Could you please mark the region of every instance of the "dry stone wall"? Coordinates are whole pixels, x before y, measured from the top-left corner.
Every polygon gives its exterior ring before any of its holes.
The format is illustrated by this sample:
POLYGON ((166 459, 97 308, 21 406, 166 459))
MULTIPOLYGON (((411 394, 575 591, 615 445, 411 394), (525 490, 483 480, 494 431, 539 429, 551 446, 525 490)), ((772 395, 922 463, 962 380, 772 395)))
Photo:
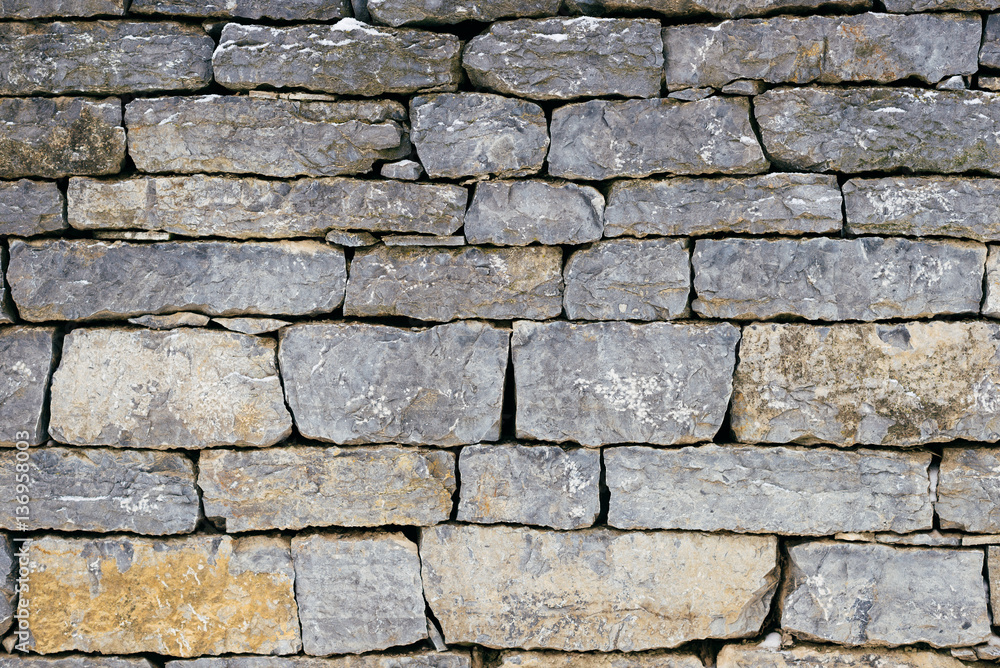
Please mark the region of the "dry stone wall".
POLYGON ((1000 234, 1000 0, 0 0, 0 668, 962 668, 1000 658, 1000 234))

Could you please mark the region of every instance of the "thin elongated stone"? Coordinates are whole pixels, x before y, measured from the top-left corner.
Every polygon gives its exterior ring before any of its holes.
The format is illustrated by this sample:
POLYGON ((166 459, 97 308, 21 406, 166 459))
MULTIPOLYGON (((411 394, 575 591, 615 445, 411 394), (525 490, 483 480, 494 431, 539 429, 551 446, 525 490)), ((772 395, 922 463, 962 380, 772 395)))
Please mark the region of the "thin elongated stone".
POLYGON ((562 250, 554 247, 506 248, 480 248, 468 246, 460 249, 376 246, 371 249, 357 252, 353 258, 343 313, 348 316, 403 316, 432 321, 447 321, 466 318, 512 319, 547 319, 560 315, 562 308, 562 250))
POLYGON ((568 318, 572 320, 664 320, 688 315, 688 298, 690 291, 690 260, 687 242, 682 240, 658 239, 643 240, 631 239, 599 241, 586 249, 574 251, 564 269, 566 285, 564 297, 564 307, 568 318))
POLYGON ((33 568, 31 578, 30 649, 43 654, 73 650, 106 654, 153 653, 182 657, 227 653, 294 654, 302 648, 293 589, 294 575, 288 538, 257 536, 235 539, 221 534, 169 539, 114 537, 96 539, 45 537, 32 541, 28 556, 33 568))
POLYGON ((312 20, 327 21, 351 16, 349 0, 132 0, 129 10, 133 13, 142 14, 156 14, 219 18, 233 18, 254 20, 263 18, 293 21, 307 21, 312 20))
POLYGON ((846 172, 906 170, 946 173, 977 171, 1000 175, 1000 144, 992 140, 995 132, 1000 132, 1000 94, 980 91, 944 91, 909 88, 873 88, 804 87, 774 89, 754 98, 754 112, 765 148, 775 164, 787 169, 846 172))
POLYGON ((505 373, 508 355, 509 333, 480 322, 459 322, 416 331, 372 324, 301 324, 282 329, 279 357, 286 394, 301 436, 341 444, 382 443, 420 444, 450 446, 498 440, 505 373))
POLYGON ((72 655, 60 657, 43 657, 17 654, 10 657, 0 657, 0 668, 154 668, 154 664, 145 658, 100 657, 81 655, 72 655))
POLYGON ((850 452, 821 448, 759 447, 712 444, 675 450, 630 446, 605 449, 604 455, 610 498, 608 524, 623 529, 673 529, 802 535, 831 535, 841 532, 890 531, 900 533, 928 530, 934 526, 929 474, 931 453, 862 450, 850 452))
POLYGON ((911 649, 855 649, 832 646, 802 644, 786 648, 776 648, 731 644, 723 647, 717 658, 718 668, 759 668, 763 666, 771 668, 868 668, 874 664, 895 668, 964 668, 968 665, 950 656, 930 651, 923 651, 911 649))
POLYGON ((21 318, 32 321, 119 318, 179 311, 197 311, 208 315, 227 316, 250 314, 301 315, 331 312, 341 304, 346 277, 343 251, 318 241, 242 242, 167 242, 152 244, 58 239, 12 242, 8 278, 21 318))
MULTIPOLYGON (((0 534, 0 632, 5 634, 12 624, 15 611, 14 606, 18 593, 16 581, 20 573, 19 558, 15 556, 15 550, 12 542, 6 534, 0 534)), ((4 660, 1 656, 0 663, 4 660)))
POLYGON ((752 324, 744 327, 734 382, 732 425, 737 441, 748 443, 829 443, 837 445, 872 444, 905 446, 961 439, 990 442, 1000 440, 1000 373, 995 362, 1000 351, 1000 326, 994 322, 935 322, 891 324, 841 324, 825 326, 785 324, 752 324))
POLYGON ((972 242, 950 241, 916 241, 905 239, 868 237, 859 239, 730 239, 697 241, 692 258, 695 294, 693 309, 703 317, 760 320, 791 314, 813 320, 874 320, 890 318, 911 318, 978 312, 982 296, 982 268, 986 261, 984 245, 972 242))
POLYGON ((100 445, 162 449, 211 447, 218 445, 269 446, 290 435, 292 422, 285 406, 275 358, 275 341, 231 332, 188 328, 163 331, 135 329, 78 329, 66 334, 61 362, 52 380, 50 432, 55 440, 74 445, 100 445))
POLYGON ((345 18, 333 25, 306 25, 283 27, 229 24, 224 28, 212 61, 216 80, 228 88, 245 91, 263 85, 300 88, 340 94, 374 96, 390 93, 411 93, 419 91, 455 91, 461 78, 460 41, 456 36, 419 30, 373 27, 351 18, 345 18))
POLYGON ((167 661, 164 668, 471 668, 470 655, 459 651, 439 652, 417 651, 408 653, 349 655, 324 658, 301 656, 279 657, 260 657, 242 656, 203 658, 189 660, 167 661))
POLYGON ((604 196, 596 189, 567 182, 549 182, 538 180, 511 181, 491 181, 478 184, 465 219, 465 236, 471 244, 526 245, 537 241, 544 245, 579 244, 599 240, 602 235, 603 226, 604 196))
POLYGON ((982 307, 982 314, 995 318, 1000 317, 1000 249, 996 246, 992 245, 990 246, 985 268, 986 275, 985 286, 985 296, 982 307))
POLYGON ((332 102, 208 95, 202 96, 137 99, 127 104, 125 116, 129 131, 129 153, 140 172, 200 172, 247 173, 286 178, 296 176, 329 176, 368 172, 377 160, 392 160, 409 155, 410 147, 405 125, 406 113, 400 104, 389 101, 332 102))
POLYGON ((942 528, 978 533, 1000 533, 1000 457, 989 448, 970 448, 948 447, 943 450, 938 483, 935 510, 939 517, 942 528))
POLYGON ((1000 15, 996 14, 991 14, 987 18, 982 45, 979 55, 979 64, 984 67, 991 68, 995 68, 1000 67, 1000 15))
POLYGON ((86 17, 102 15, 122 16, 125 12, 125 0, 6 0, 0 6, 0 18, 7 19, 29 19, 53 17, 61 18, 72 17, 86 17))
POLYGON ((788 580, 782 605, 781 625, 784 630, 802 638, 850 645, 894 646, 924 642, 934 647, 966 646, 984 642, 991 636, 985 584, 982 575, 984 556, 981 550, 955 550, 893 547, 868 543, 838 543, 825 541, 802 544, 788 548, 788 580))
POLYGON ((67 225, 63 210, 63 196, 56 183, 22 179, 14 182, 0 182, 0 235, 21 236, 32 236, 65 229, 67 225))
POLYGON ((836 177, 832 175, 775 173, 746 178, 722 178, 708 179, 679 177, 660 180, 622 180, 612 184, 605 212, 605 237, 662 235, 675 236, 703 235, 721 232, 798 235, 839 231, 843 225, 842 198, 836 177))
POLYGON ((120 102, 114 98, 99 100, 76 97, 55 98, 0 98, 0 123, 5 127, 0 137, 0 177, 9 179, 31 176, 58 178, 78 174, 102 175, 119 173, 124 162, 126 138, 120 102))
POLYGON ((500 656, 500 668, 703 668, 704 664, 699 658, 692 654, 677 652, 655 651, 636 653, 560 653, 549 651, 503 651, 500 656))
POLYGON ((573 441, 590 447, 614 443, 641 442, 664 445, 711 440, 720 427, 729 402, 739 330, 731 325, 688 325, 657 323, 641 325, 619 322, 577 324, 565 322, 539 323, 515 321, 512 346, 515 379, 518 437, 558 442, 573 441))
POLYGON ((650 98, 658 96, 664 60, 659 21, 644 19, 625 19, 561 18, 523 19, 492 24, 487 31, 473 38, 463 50, 462 63, 473 85, 508 95, 538 99, 571 99, 580 97, 613 96, 650 98))
POLYGON ((47 439, 46 422, 47 409, 46 400, 50 379, 56 365, 59 337, 54 327, 39 327, 13 326, 0 328, 0 446, 15 446, 19 441, 32 446, 42 444, 47 439))
POLYGON ((431 525, 449 519, 455 487, 455 456, 451 453, 384 446, 346 448, 306 446, 293 446, 252 451, 238 450, 204 451, 199 458, 198 485, 202 492, 205 516, 223 521, 226 532, 305 528, 309 526, 328 526, 431 525))
POLYGON ((376 23, 394 26, 410 24, 434 25, 459 23, 471 20, 485 23, 489 23, 501 18, 522 17, 554 16, 559 10, 560 0, 367 0, 368 10, 376 23))
POLYGON ((560 107, 552 111, 551 146, 548 157, 550 174, 569 179, 602 180, 615 177, 640 177, 658 173, 693 174, 750 174, 765 171, 768 165, 749 121, 749 104, 744 98, 713 98, 686 103, 660 99, 619 101, 597 100, 560 107))
POLYGON ((473 642, 490 647, 548 648, 569 651, 631 651, 677 646, 691 639, 749 637, 759 631, 777 584, 777 542, 774 537, 665 532, 622 532, 605 529, 557 532, 514 527, 443 525, 422 531, 420 548, 425 596, 449 643, 473 642))
MULTIPOLYGON (((12 531, 33 531, 51 529, 63 531, 126 532, 157 535, 194 532, 199 516, 199 500, 192 462, 181 454, 137 450, 118 451, 93 448, 69 448, 46 446, 28 449, 28 472, 31 476, 29 515, 17 518, 12 514, 0 518, 0 527, 12 531)), ((16 507, 16 450, 0 450, 0 501, 11 508, 16 507)))
POLYGON ((857 9, 871 9, 872 3, 868 0, 746 0, 739 2, 728 0, 566 0, 567 9, 572 13, 579 13, 599 15, 610 13, 647 11, 670 17, 707 14, 725 18, 734 18, 746 16, 760 16, 799 10, 814 10, 822 6, 829 6, 844 10, 857 9))

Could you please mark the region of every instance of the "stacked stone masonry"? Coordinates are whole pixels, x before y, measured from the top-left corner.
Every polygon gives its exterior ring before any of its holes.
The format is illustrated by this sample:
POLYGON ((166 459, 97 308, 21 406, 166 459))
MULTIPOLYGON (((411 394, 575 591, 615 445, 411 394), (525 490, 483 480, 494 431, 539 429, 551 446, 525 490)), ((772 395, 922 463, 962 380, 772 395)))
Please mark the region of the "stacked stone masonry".
POLYGON ((0 668, 959 668, 1000 662, 1000 0, 0 0, 0 668))

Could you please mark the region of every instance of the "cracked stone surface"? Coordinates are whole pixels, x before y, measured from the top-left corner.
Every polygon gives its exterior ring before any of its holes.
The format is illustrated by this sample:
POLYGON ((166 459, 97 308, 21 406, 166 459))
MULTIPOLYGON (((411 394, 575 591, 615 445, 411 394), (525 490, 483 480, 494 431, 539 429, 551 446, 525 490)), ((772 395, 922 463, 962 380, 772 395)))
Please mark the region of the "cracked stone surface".
POLYGON ((62 230, 67 227, 63 209, 64 199, 56 183, 23 179, 12 182, 0 182, 0 235, 9 236, 31 236, 62 230))
POLYGON ((13 446, 19 442, 26 442, 29 446, 40 445, 46 441, 47 393, 51 376, 56 366, 59 335, 54 327, 0 326, 0 447, 13 446))
POLYGON ((936 512, 940 518, 941 528, 976 533, 1000 533, 1000 457, 988 448, 947 447, 943 449, 935 507, 936 512))

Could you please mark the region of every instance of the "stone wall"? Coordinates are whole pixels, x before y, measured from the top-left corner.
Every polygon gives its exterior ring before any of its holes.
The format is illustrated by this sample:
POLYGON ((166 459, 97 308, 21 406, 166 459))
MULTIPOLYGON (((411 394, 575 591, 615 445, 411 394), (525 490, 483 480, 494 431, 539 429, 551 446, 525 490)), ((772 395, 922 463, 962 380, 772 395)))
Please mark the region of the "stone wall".
POLYGON ((1000 177, 1000 79, 1000 0, 130 0, 0 0, 0 634, 0 668, 950 668, 1000 659, 1000 455, 1000 177))

